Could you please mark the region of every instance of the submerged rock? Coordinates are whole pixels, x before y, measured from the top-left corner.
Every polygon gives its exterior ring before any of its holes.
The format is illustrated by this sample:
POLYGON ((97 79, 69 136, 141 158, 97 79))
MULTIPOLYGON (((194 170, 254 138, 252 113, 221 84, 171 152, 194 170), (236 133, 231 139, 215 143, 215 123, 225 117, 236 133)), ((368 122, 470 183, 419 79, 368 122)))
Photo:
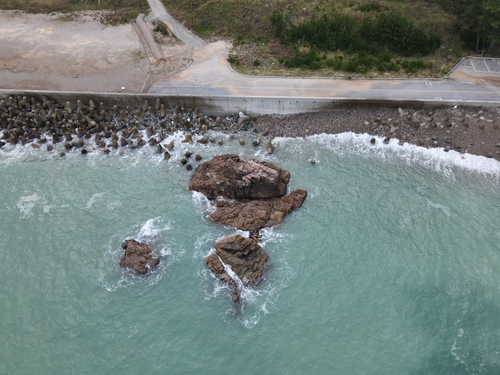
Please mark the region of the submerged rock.
POLYGON ((254 238, 245 238, 238 234, 221 239, 215 245, 216 252, 209 255, 206 259, 206 264, 216 277, 225 282, 229 285, 232 291, 232 300, 236 303, 239 299, 240 293, 238 280, 234 280, 227 272, 224 264, 230 266, 232 270, 241 282, 242 286, 253 286, 257 285, 261 282, 264 269, 267 263, 268 257, 254 238))
POLYGON ((152 256, 152 251, 150 247, 135 240, 126 240, 122 245, 122 249, 125 249, 125 254, 121 257, 120 262, 120 266, 134 271, 140 274, 144 274, 153 269, 159 264, 161 258, 152 256))
POLYGON ((241 230, 250 231, 255 231, 265 227, 269 227, 280 224, 285 216, 292 210, 300 208, 307 196, 307 191, 303 190, 296 190, 286 196, 267 200, 249 200, 233 201, 219 200, 215 202, 216 210, 209 216, 209 220, 226 225, 231 225, 241 230))
POLYGON ((189 189, 200 192, 210 199, 214 199, 220 196, 231 199, 263 199, 280 197, 284 195, 290 178, 289 172, 280 168, 269 162, 260 162, 254 159, 244 160, 240 160, 239 155, 229 154, 227 155, 215 156, 211 161, 205 162, 198 166, 189 184, 189 189))

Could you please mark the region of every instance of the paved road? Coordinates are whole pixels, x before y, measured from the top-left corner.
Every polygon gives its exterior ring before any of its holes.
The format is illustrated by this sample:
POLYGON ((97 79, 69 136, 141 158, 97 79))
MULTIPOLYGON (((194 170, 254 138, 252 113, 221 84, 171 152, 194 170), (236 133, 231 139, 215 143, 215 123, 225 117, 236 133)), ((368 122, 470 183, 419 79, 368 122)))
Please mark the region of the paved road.
MULTIPOLYGON (((152 11, 171 27, 173 31, 186 45, 194 47, 193 63, 189 68, 153 84, 147 92, 161 94, 203 96, 220 96, 318 98, 380 99, 407 100, 431 100, 447 102, 470 103, 482 102, 486 105, 500 105, 500 86, 489 83, 481 79, 442 79, 423 80, 419 79, 383 80, 343 80, 323 78, 255 77, 238 74, 231 70, 227 61, 228 47, 223 42, 214 48, 188 31, 169 15, 159 0, 148 0, 152 11)), ((496 75, 496 61, 482 62, 475 59, 472 63, 476 74, 481 67, 480 75, 489 69, 496 75)))
POLYGON ((500 104, 500 87, 479 82, 452 79, 442 80, 423 80, 419 79, 403 80, 342 80, 319 78, 299 78, 259 77, 243 76, 227 70, 221 70, 216 72, 207 69, 205 74, 202 66, 193 66, 167 80, 158 82, 150 87, 149 93, 173 94, 203 96, 223 96, 270 97, 289 97, 371 99, 394 99, 451 101, 466 104, 480 101, 486 104, 500 104))
POLYGON ((163 5, 160 0, 148 0, 149 5, 151 10, 156 18, 165 23, 176 37, 182 41, 187 45, 192 46, 196 48, 202 48, 207 44, 204 40, 195 35, 189 30, 176 20, 168 13, 163 5))

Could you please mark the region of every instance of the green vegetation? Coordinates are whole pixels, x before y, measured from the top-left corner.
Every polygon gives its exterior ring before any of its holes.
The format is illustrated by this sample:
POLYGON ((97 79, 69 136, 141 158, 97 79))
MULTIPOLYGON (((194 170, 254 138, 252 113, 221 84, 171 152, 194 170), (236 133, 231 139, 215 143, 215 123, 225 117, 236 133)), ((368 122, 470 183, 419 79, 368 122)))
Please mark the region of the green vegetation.
POLYGON ((435 70, 436 74, 450 69, 467 51, 463 50, 463 44, 455 27, 456 16, 447 11, 440 2, 453 0, 314 0, 310 1, 302 0, 185 0, 181 2, 174 0, 162 0, 171 13, 204 38, 216 36, 232 38, 235 48, 231 53, 238 57, 239 64, 238 71, 245 72, 254 67, 257 74, 295 75, 314 70, 321 75, 337 75, 333 72, 343 72, 373 76, 390 75, 412 75, 427 76, 431 73, 439 47, 444 45, 435 70), (255 59, 267 62, 267 72, 252 65, 255 59))
POLYGON ((166 25, 162 22, 154 21, 156 22, 153 22, 154 27, 153 30, 154 32, 158 32, 165 36, 169 36, 170 34, 168 29, 166 25))
POLYGON ((500 44, 500 1, 496 0, 440 0, 442 6, 456 16, 454 27, 461 35, 468 48, 472 48, 475 41, 475 51, 491 53, 495 44, 500 44))
POLYGON ((294 54, 283 62, 287 68, 306 68, 316 70, 326 66, 334 69, 349 72, 365 74, 373 70, 381 72, 396 72, 403 68, 406 73, 415 73, 419 70, 429 68, 428 64, 420 60, 392 62, 388 52, 395 56, 424 56, 428 55, 441 45, 441 40, 437 35, 429 33, 415 25, 413 20, 392 12, 381 12, 373 16, 365 16, 362 20, 357 22, 354 18, 343 15, 328 16, 324 15, 319 19, 312 17, 294 25, 281 13, 274 14, 271 18, 275 34, 282 44, 291 46, 294 54), (344 51, 350 55, 350 59, 344 60, 339 58, 331 59, 317 51, 328 52, 344 51), (299 48, 305 46, 306 50, 299 48))
POLYGON ((238 60, 237 56, 233 55, 229 55, 228 59, 227 60, 231 65, 235 65, 236 66, 240 64, 239 59, 238 60))
POLYGON ((149 10, 147 0, 59 0, 0 0, 0 9, 9 10, 19 9, 31 13, 45 13, 60 12, 69 13, 74 11, 91 10, 100 10, 113 11, 105 15, 105 21, 111 24, 125 23, 137 17, 141 13, 147 13, 149 10))

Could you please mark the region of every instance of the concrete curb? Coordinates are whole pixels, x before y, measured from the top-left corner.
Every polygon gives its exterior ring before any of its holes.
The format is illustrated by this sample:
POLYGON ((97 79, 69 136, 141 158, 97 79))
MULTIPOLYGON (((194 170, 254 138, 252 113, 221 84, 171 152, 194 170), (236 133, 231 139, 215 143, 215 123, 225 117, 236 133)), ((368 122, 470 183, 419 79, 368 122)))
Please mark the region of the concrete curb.
POLYGON ((141 14, 137 16, 136 22, 145 40, 149 49, 157 62, 166 60, 161 49, 154 39, 154 37, 151 31, 143 19, 144 15, 141 14))

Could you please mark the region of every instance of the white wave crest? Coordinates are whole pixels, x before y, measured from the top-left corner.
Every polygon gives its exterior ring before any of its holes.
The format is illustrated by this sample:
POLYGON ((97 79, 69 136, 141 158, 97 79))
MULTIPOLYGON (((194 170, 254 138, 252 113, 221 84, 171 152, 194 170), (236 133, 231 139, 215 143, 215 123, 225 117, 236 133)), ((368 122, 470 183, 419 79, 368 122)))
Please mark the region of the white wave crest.
POLYGON ((443 174, 453 178, 455 170, 462 170, 481 174, 492 179, 496 182, 500 182, 500 163, 494 159, 468 154, 462 154, 452 150, 445 152, 443 148, 426 148, 407 143, 399 144, 398 138, 392 138, 386 145, 381 137, 366 134, 358 134, 350 132, 336 134, 322 134, 309 136, 305 139, 291 138, 277 138, 273 141, 282 146, 286 146, 287 150, 296 153, 310 153, 311 146, 321 146, 339 155, 356 155, 373 159, 378 159, 382 161, 394 159, 400 160, 409 165, 416 164, 443 174), (369 141, 373 138, 377 141, 373 144, 369 141))

